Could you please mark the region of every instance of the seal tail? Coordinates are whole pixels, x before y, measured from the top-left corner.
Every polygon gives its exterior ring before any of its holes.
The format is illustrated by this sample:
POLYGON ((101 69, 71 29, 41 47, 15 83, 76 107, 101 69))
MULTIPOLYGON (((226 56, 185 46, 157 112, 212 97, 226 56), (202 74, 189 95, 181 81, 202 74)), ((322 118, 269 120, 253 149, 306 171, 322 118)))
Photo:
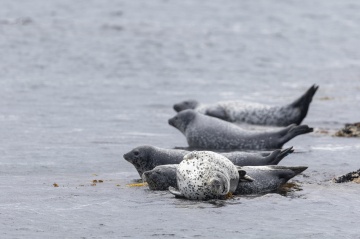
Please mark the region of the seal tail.
POLYGON ((284 166, 274 165, 272 166, 268 166, 270 167, 274 170, 277 170, 278 172, 278 177, 281 178, 285 179, 287 181, 299 174, 306 170, 309 167, 305 166, 284 166))
POLYGON ((289 148, 282 150, 278 149, 272 152, 268 157, 272 159, 270 160, 269 161, 269 165, 276 165, 284 158, 288 155, 294 152, 293 147, 289 147, 289 148))
POLYGON ((293 102, 290 106, 291 107, 300 109, 300 115, 295 123, 298 125, 301 123, 306 116, 309 108, 310 102, 311 104, 312 99, 319 87, 314 84, 314 85, 309 88, 302 96, 293 102))
POLYGON ((280 131, 280 135, 281 137, 279 141, 279 148, 280 148, 287 142, 296 136, 308 133, 313 132, 313 128, 311 128, 307 125, 300 125, 298 126, 294 124, 293 124, 283 129, 285 130, 280 131))

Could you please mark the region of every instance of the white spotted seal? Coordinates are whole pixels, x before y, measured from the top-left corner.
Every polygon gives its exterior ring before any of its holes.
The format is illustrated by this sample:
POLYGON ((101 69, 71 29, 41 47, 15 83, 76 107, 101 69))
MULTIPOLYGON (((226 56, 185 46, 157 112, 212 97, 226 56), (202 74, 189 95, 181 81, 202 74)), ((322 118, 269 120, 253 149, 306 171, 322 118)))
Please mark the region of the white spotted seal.
POLYGON ((247 180, 253 180, 246 176, 246 172, 242 170, 238 170, 232 162, 222 155, 208 151, 194 151, 184 156, 184 160, 179 164, 176 170, 176 177, 178 190, 172 187, 169 187, 169 191, 176 196, 184 197, 193 200, 205 200, 221 198, 235 191, 238 185, 240 175, 247 178, 247 180))
POLYGON ((185 136, 189 146, 196 149, 219 150, 262 150, 277 149, 282 147, 287 142, 296 136, 314 131, 306 125, 299 125, 301 126, 291 125, 282 130, 263 132, 257 132, 245 130, 236 125, 216 118, 201 114, 193 110, 188 109, 180 112, 174 117, 168 120, 169 124, 173 126, 183 133, 185 136))
POLYGON ((286 166, 272 165, 267 166, 249 166, 241 167, 241 169, 246 171, 249 176, 254 179, 251 183, 245 182, 240 182, 233 195, 239 194, 239 195, 262 194, 266 193, 275 192, 279 190, 281 186, 282 186, 289 180, 302 172, 308 168, 305 166, 292 166, 288 167, 286 166))
MULTIPOLYGON (((289 167, 283 166, 246 166, 242 167, 238 167, 238 170, 245 170, 247 175, 254 180, 251 182, 244 180, 240 180, 236 189, 233 193, 235 195, 256 195, 263 194, 271 192, 276 192, 289 180, 304 171, 308 167, 300 166, 289 167)), ((176 169, 179 164, 171 164, 169 165, 161 165, 154 168, 153 170, 147 171, 143 174, 145 179, 148 184, 150 190, 166 190, 170 187, 177 188, 176 175, 176 169)))
POLYGON ((318 88, 318 86, 314 85, 308 89, 306 93, 292 103, 284 106, 272 106, 254 103, 249 103, 238 101, 226 101, 208 105, 204 105, 194 100, 188 100, 174 105, 174 110, 178 112, 188 109, 194 109, 198 112, 230 122, 274 126, 287 126, 291 124, 300 124, 306 116, 312 99, 318 88))
MULTIPOLYGON (((141 177, 144 172, 152 169, 159 165, 174 164, 178 164, 182 161, 184 156, 190 152, 186 150, 172 149, 165 149, 148 145, 144 145, 135 148, 129 152, 123 155, 124 159, 133 164, 136 169, 141 177)), ((276 165, 285 157, 289 154, 293 152, 292 147, 282 150, 278 149, 272 152, 262 152, 243 152, 239 151, 224 153, 219 153, 227 158, 237 166, 266 165, 276 165)))

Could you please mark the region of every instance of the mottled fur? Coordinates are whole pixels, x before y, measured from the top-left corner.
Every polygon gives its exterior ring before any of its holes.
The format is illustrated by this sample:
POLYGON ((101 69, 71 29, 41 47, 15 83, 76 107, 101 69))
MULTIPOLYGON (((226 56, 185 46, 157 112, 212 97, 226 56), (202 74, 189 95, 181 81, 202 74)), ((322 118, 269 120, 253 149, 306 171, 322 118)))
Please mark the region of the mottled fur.
POLYGON ((169 188, 170 192, 178 196, 180 195, 186 198, 194 200, 205 200, 223 197, 229 193, 234 192, 237 187, 239 180, 239 173, 235 165, 225 157, 213 152, 207 151, 194 151, 184 156, 184 160, 178 165, 176 172, 178 191, 173 188, 169 188))
POLYGON ((219 118, 226 121, 240 123, 244 123, 262 125, 283 126, 287 126, 291 124, 295 124, 299 125, 307 115, 308 109, 313 97, 319 86, 312 85, 305 94, 291 104, 282 106, 272 106, 254 103, 250 103, 238 101, 231 101, 219 102, 214 104, 204 105, 206 104, 201 104, 195 100, 188 100, 174 105, 174 109, 178 112, 188 109, 193 109, 200 113, 219 118))

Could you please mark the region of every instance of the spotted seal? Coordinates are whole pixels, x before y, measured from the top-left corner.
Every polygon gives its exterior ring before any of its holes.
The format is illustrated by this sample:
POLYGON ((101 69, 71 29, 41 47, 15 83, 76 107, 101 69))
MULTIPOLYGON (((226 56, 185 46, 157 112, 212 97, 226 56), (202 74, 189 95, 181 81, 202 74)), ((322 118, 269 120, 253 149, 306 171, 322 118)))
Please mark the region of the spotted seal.
POLYGON ((247 166, 241 167, 241 170, 245 170, 250 177, 254 179, 251 183, 247 182, 240 182, 234 193, 234 195, 238 194, 243 195, 258 194, 262 194, 271 192, 275 192, 289 180, 302 172, 309 167, 303 166, 289 166, 270 165, 268 166, 247 166))
MULTIPOLYGON (((247 175, 253 179, 252 183, 244 180, 241 180, 233 194, 236 195, 256 195, 263 194, 271 192, 276 192, 286 183, 292 178, 304 171, 308 167, 300 166, 291 167, 281 166, 245 166, 238 169, 245 170, 247 175)), ((166 190, 170 187, 177 188, 176 175, 176 169, 179 164, 173 164, 169 165, 161 165, 154 168, 153 170, 147 171, 143 174, 145 179, 148 183, 149 189, 154 190, 166 190)))
MULTIPOLYGON (((129 152, 123 155, 124 159, 133 164, 136 169, 141 177, 144 172, 151 170, 159 165, 174 164, 178 164, 182 161, 184 156, 191 151, 186 150, 174 149, 165 149, 148 145, 144 145, 135 148, 129 152)), ((224 153, 219 153, 232 161, 236 165, 240 166, 263 165, 276 165, 285 157, 289 154, 293 152, 292 147, 282 150, 278 149, 272 152, 262 152, 264 153, 256 152, 243 152, 239 151, 224 153)))
POLYGON ((225 197, 229 193, 234 192, 237 188, 240 177, 250 181, 253 180, 247 176, 245 171, 237 169, 233 163, 225 157, 219 154, 209 151, 194 151, 184 156, 183 160, 176 169, 176 178, 178 189, 169 186, 169 191, 176 196, 184 197, 193 200, 206 200, 225 197))
POLYGON ((174 117, 168 120, 169 124, 173 126, 183 133, 185 136, 189 146, 196 149, 219 150, 262 150, 277 149, 282 147, 287 142, 296 136, 314 131, 306 125, 299 125, 301 126, 291 125, 282 130, 263 132, 257 132, 245 130, 238 126, 233 124, 216 118, 201 114, 193 110, 188 109, 180 112, 174 117))
POLYGON ((219 102, 214 104, 206 105, 201 104, 195 100, 189 100, 178 103, 173 106, 174 110, 178 112, 188 109, 195 109, 196 111, 210 116, 219 118, 226 121, 238 123, 244 123, 262 125, 283 126, 287 126, 291 124, 300 124, 306 116, 312 99, 319 86, 313 85, 299 98, 290 104, 282 106, 272 106, 255 103, 250 103, 238 101, 231 101, 219 102))

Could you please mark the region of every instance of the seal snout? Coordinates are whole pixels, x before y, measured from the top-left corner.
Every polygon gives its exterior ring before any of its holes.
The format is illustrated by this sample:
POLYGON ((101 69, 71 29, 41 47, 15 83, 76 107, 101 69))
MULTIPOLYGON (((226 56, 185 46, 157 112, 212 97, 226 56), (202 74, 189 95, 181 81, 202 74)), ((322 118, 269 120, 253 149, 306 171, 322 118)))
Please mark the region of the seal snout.
POLYGON ((173 107, 173 108, 176 112, 180 112, 181 110, 181 108, 179 104, 175 104, 173 107))
POLYGON ((176 116, 174 117, 169 119, 168 121, 169 125, 176 127, 175 123, 178 117, 176 116))
POLYGON ((168 121, 168 124, 174 126, 173 119, 174 118, 170 118, 168 121))
POLYGON ((127 153, 123 155, 123 158, 127 161, 131 163, 132 159, 131 161, 130 153, 127 153))

